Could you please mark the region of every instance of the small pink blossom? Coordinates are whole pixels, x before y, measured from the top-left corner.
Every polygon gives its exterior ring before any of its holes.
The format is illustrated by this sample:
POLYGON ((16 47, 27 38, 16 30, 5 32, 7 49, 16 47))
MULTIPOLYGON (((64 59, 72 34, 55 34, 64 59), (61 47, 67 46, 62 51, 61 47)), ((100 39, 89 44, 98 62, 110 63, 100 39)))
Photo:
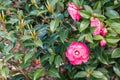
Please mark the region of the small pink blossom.
POLYGON ((40 65, 40 61, 38 60, 36 60, 35 63, 36 66, 40 65))
POLYGON ((88 61, 90 52, 88 47, 86 46, 87 45, 81 42, 72 42, 67 49, 66 53, 66 57, 67 57, 71 64, 76 65, 82 64, 83 62, 87 62, 88 61))
POLYGON ((106 36, 106 35, 108 32, 107 28, 102 28, 101 30, 101 34, 102 36, 106 36))
POLYGON ((100 45, 101 47, 106 46, 106 40, 104 39, 100 41, 100 45))
POLYGON ((68 6, 68 8, 67 8, 70 15, 74 21, 78 21, 82 18, 79 12, 80 8, 77 7, 77 5, 76 7, 74 3, 69 3, 68 6))
POLYGON ((92 34, 95 35, 100 35, 102 27, 102 22, 100 22, 97 18, 93 18, 91 21, 91 27, 96 27, 92 34))

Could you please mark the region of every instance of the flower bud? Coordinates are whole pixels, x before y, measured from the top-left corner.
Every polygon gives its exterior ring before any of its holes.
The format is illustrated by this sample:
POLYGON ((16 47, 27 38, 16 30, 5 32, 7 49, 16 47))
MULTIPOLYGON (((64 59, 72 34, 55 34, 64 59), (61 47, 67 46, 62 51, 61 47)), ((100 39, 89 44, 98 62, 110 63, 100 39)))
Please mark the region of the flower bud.
POLYGON ((106 36, 106 35, 108 32, 107 28, 102 28, 101 30, 101 34, 102 36, 106 36))
POLYGON ((40 61, 38 60, 37 59, 35 63, 36 67, 38 65, 40 65, 40 61))
POLYGON ((104 39, 100 41, 100 45, 101 47, 106 46, 106 40, 104 39))

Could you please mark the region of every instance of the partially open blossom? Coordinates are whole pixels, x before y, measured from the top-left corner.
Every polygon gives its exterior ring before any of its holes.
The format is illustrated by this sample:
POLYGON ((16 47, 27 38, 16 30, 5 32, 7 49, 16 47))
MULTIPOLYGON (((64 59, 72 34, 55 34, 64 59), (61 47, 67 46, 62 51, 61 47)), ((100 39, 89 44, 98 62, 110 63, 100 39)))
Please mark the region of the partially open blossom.
POLYGON ((102 28, 101 30, 101 34, 102 36, 106 36, 107 32, 108 34, 107 28, 102 28))
POLYGON ((88 47, 86 46, 87 45, 81 42, 72 42, 67 49, 66 53, 66 57, 67 57, 71 64, 76 65, 82 64, 83 62, 87 62, 88 61, 90 52, 88 47))
POLYGON ((68 8, 67 8, 70 15, 74 21, 78 21, 82 18, 79 12, 80 8, 77 7, 77 5, 76 7, 74 3, 69 3, 68 6, 68 8))
POLYGON ((106 40, 104 39, 100 41, 100 45, 101 47, 106 46, 106 40))
POLYGON ((36 67, 38 65, 40 65, 40 61, 38 60, 36 60, 35 63, 36 67))
POLYGON ((87 39, 84 40, 89 43, 90 41, 87 39))
POLYGON ((102 27, 102 22, 100 22, 97 18, 93 18, 92 20, 91 18, 91 27, 96 27, 92 34, 95 35, 100 35, 102 27))

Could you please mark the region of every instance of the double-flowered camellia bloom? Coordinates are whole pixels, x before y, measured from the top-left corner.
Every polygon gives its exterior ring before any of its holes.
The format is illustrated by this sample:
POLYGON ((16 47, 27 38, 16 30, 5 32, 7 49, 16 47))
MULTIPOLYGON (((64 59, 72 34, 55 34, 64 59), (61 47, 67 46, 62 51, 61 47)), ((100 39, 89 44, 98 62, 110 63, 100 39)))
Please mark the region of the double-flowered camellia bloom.
POLYGON ((102 28, 102 22, 100 22, 97 18, 93 18, 92 20, 91 18, 91 27, 96 27, 92 34, 95 35, 100 35, 102 28))
POLYGON ((66 53, 66 57, 67 57, 71 64, 76 65, 82 64, 83 62, 87 62, 88 61, 90 52, 88 47, 86 46, 87 45, 82 42, 72 42, 67 49, 66 53))
POLYGON ((69 3, 68 6, 68 8, 67 8, 70 15, 74 21, 78 21, 82 18, 79 12, 80 8, 77 7, 77 5, 76 7, 74 3, 69 3))

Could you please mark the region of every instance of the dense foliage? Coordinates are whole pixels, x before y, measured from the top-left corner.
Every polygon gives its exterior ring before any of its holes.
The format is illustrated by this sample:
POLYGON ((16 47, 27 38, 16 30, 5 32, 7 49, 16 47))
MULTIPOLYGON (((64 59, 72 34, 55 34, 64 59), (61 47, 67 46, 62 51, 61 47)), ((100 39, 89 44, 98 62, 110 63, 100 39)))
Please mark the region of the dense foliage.
POLYGON ((0 0, 0 79, 5 80, 42 80, 120 80, 120 23, 120 0, 0 0), (73 41, 82 42, 87 45, 90 51, 89 59, 87 62, 76 65, 71 64, 66 56, 66 52, 67 48, 73 41), (78 21, 74 21, 68 12, 67 8, 69 3, 73 2, 77 7, 82 7, 79 11, 82 18, 78 21), (91 18, 97 18, 102 23, 102 27, 107 29, 107 34, 102 34, 93 35, 93 31, 95 30, 95 27, 91 27, 91 18))

